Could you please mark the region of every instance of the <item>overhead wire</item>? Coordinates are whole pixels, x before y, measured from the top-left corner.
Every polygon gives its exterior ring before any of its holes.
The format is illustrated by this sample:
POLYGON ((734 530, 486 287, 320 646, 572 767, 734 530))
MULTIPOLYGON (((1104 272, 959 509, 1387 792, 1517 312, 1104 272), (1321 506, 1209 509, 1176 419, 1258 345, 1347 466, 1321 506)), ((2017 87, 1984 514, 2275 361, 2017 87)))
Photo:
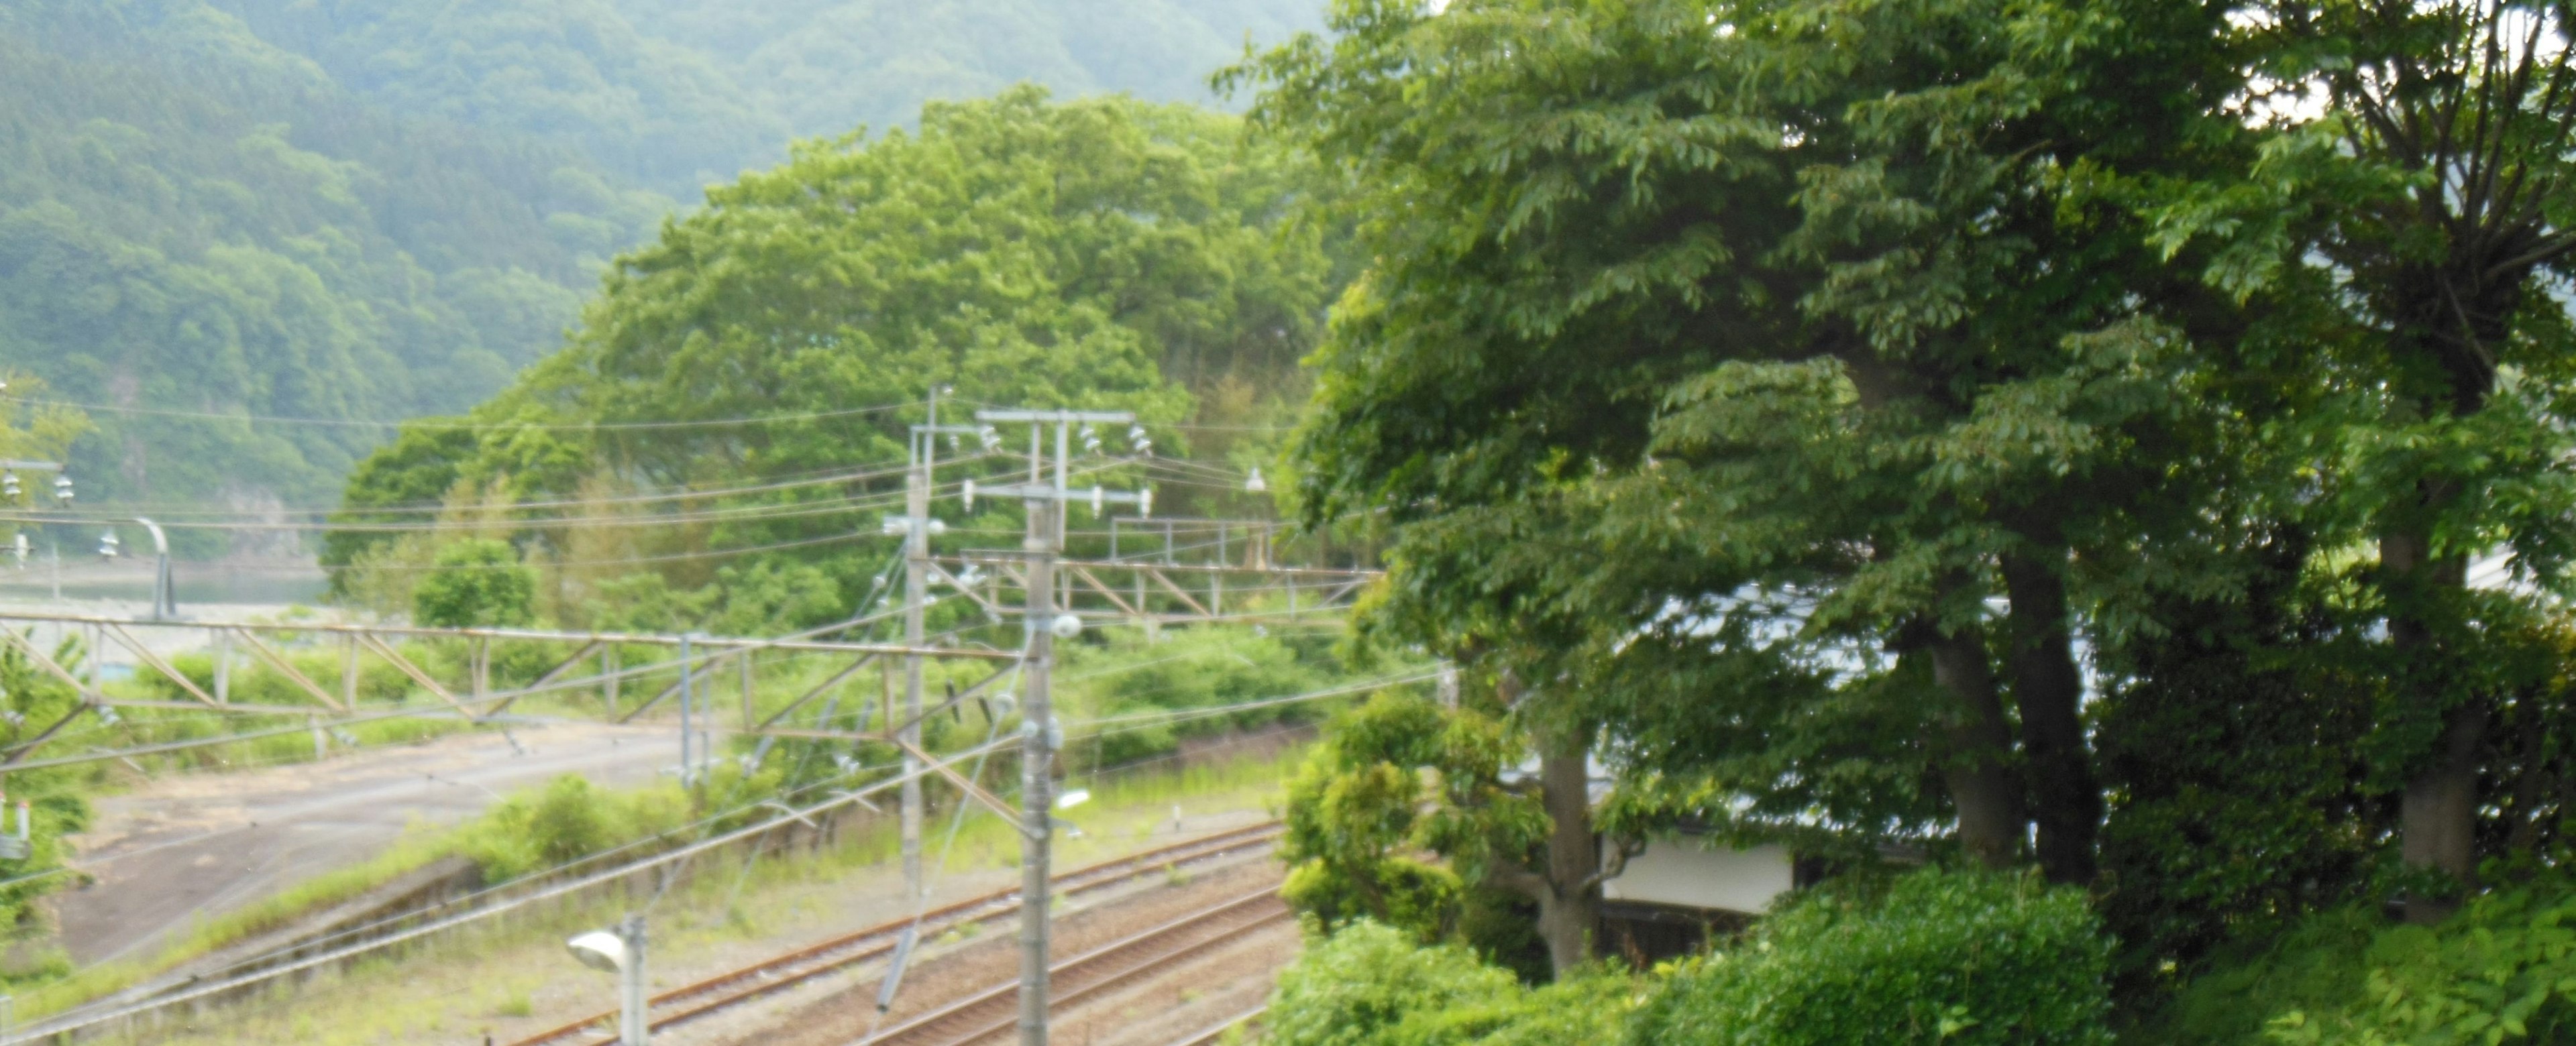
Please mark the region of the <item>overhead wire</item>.
POLYGON ((96 413, 188 419, 221 422, 303 425, 321 427, 384 429, 417 428, 454 431, 635 431, 728 428, 875 415, 917 406, 909 402, 826 411, 707 419, 682 419, 615 422, 476 422, 423 418, 390 421, 203 411, 81 403, 71 401, 0 395, 0 400, 35 406, 55 406, 96 413))

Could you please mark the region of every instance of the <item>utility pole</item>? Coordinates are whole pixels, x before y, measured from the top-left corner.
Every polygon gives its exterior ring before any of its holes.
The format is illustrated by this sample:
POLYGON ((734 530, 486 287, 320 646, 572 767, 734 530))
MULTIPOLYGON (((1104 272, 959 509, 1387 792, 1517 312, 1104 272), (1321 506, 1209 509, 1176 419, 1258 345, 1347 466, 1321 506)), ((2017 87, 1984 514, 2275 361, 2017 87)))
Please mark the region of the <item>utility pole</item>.
POLYGON ((690 790, 693 784, 691 721, 693 698, 693 668, 691 642, 692 633, 682 633, 679 643, 680 678, 679 682, 680 768, 680 781, 684 791, 690 790))
MULTIPOLYGON (((1022 948, 1019 1027, 1022 1046, 1046 1046, 1048 1039, 1049 929, 1052 811, 1051 769, 1054 751, 1061 744, 1060 729, 1051 711, 1051 672, 1054 640, 1079 634, 1080 619, 1056 612, 1054 596, 1054 564, 1063 537, 1063 507, 1069 500, 1087 500, 1098 512, 1109 502, 1132 504, 1150 515, 1151 491, 1111 493, 1100 488, 1078 493, 1069 489, 1072 425, 1100 423, 1132 424, 1134 415, 1124 412, 989 410, 976 413, 980 422, 1026 422, 1031 425, 1028 481, 992 488, 995 497, 1021 497, 1026 507, 1026 629, 1022 829, 1023 875, 1020 941, 1022 948), (1051 422, 1057 430, 1053 479, 1044 475, 1043 429, 1051 422)), ((970 507, 975 488, 966 489, 970 507)))
POLYGON ((935 484, 936 444, 939 435, 975 434, 988 450, 993 444, 989 428, 939 425, 938 402, 947 387, 934 385, 927 396, 927 424, 912 426, 904 517, 885 520, 884 533, 902 535, 905 549, 904 644, 915 652, 905 655, 905 725, 902 729, 904 776, 900 793, 901 852, 907 902, 917 902, 927 891, 922 869, 922 840, 925 810, 920 760, 912 753, 920 748, 924 685, 925 619, 931 564, 930 538, 944 531, 944 524, 930 516, 929 507, 935 484))
MULTIPOLYGON (((929 560, 929 508, 936 441, 930 432, 916 431, 911 440, 913 453, 906 488, 904 644, 918 649, 925 640, 925 613, 929 560)), ((922 864, 923 848, 924 798, 919 759, 912 753, 920 747, 923 706, 923 658, 916 652, 905 656, 904 778, 900 789, 901 853, 907 904, 916 904, 926 891, 922 864)), ((934 385, 928 395, 927 429, 936 431, 939 388, 934 385)))

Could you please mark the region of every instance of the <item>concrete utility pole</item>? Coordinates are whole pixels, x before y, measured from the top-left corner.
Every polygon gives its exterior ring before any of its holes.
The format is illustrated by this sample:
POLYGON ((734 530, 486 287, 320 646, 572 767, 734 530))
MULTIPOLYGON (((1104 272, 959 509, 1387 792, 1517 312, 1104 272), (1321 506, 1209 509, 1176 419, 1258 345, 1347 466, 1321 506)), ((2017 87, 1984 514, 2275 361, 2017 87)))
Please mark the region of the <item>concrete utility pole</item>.
POLYGON ((908 901, 916 901, 927 893, 922 868, 922 840, 925 809, 920 760, 912 753, 920 748, 924 679, 925 612, 932 564, 930 539, 944 531, 944 524, 930 516, 929 505, 935 488, 936 440, 941 435, 974 434, 987 450, 994 445, 989 428, 939 425, 938 400, 949 389, 935 385, 928 394, 926 424, 912 426, 904 517, 884 520, 884 532, 903 536, 905 555, 904 644, 916 652, 905 655, 905 726, 900 735, 906 746, 900 801, 901 854, 908 901))
POLYGON ((645 920, 641 914, 629 914, 612 930, 596 931, 575 936, 566 942, 569 951, 583 964, 619 976, 619 1046, 647 1046, 650 1032, 646 973, 645 968, 646 936, 645 920))
MULTIPOLYGON (((1047 1046, 1050 954, 1051 790, 1052 743, 1051 674, 1054 612, 1053 573, 1061 500, 1030 498, 1026 503, 1027 599, 1025 625, 1028 649, 1025 671, 1026 704, 1023 725, 1023 797, 1022 974, 1019 1025, 1023 1046, 1047 1046)), ((1039 426, 1032 425, 1031 487, 1037 486, 1039 426)))
POLYGON ((1053 801, 1051 783, 1052 756, 1061 742, 1060 729, 1052 714, 1050 693, 1053 641, 1079 634, 1080 619, 1056 611, 1053 568, 1063 535, 1063 507, 1070 500, 1086 500, 1098 511, 1109 502, 1132 504, 1150 515, 1150 491, 1112 493, 1099 488, 1077 493, 1068 488, 1073 424, 1133 423, 1132 413, 1108 412, 1002 410, 977 412, 979 422, 1028 422, 1031 426, 1028 481, 992 488, 994 496, 1021 498, 1026 506, 1026 632, 1022 828, 1023 868, 1021 942, 1022 950, 1019 1027, 1022 1046, 1046 1046, 1048 1034, 1051 838, 1053 801), (1043 433, 1050 422, 1056 429, 1055 468, 1051 483, 1044 473, 1043 433))
MULTIPOLYGON (((904 644, 918 649, 925 640, 925 615, 929 562, 929 507, 934 475, 939 387, 933 386, 928 396, 927 423, 912 436, 912 468, 908 476, 906 494, 904 644)), ((923 687, 923 658, 917 653, 905 657, 904 778, 900 793, 901 853, 907 904, 917 903, 927 890, 922 865, 925 811, 920 762, 912 753, 920 748, 923 687)))
POLYGON ((679 640, 680 679, 679 684, 680 769, 679 776, 684 792, 693 786, 692 740, 693 670, 691 639, 694 633, 683 633, 679 640))

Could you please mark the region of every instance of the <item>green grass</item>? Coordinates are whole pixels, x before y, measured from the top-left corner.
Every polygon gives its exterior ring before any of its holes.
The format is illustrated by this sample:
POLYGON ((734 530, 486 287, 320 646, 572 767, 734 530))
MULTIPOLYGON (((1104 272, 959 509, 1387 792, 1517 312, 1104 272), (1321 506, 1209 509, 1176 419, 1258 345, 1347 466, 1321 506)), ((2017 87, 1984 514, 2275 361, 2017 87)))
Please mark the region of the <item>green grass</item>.
MULTIPOLYGON (((103 1043, 261 1044, 289 1041, 325 1046, 471 1041, 504 1022, 540 1016, 551 1023, 609 1003, 607 980, 572 966, 560 950, 564 936, 606 924, 647 899, 613 892, 595 892, 470 926, 314 978, 298 987, 279 986, 189 1030, 160 1029, 103 1043)), ((827 849, 768 849, 758 862, 731 855, 705 863, 652 907, 654 948, 670 958, 656 982, 676 983, 715 956, 761 948, 772 935, 811 936, 815 928, 849 920, 853 881, 873 874, 877 888, 900 847, 891 816, 856 824, 827 849)), ((1250 758, 1181 770, 1127 774, 1090 783, 1095 799, 1065 815, 1085 829, 1083 838, 1059 840, 1058 867, 1069 868, 1149 847, 1158 832, 1167 833, 1174 804, 1188 815, 1276 808, 1286 773, 1302 753, 1291 751, 1274 758, 1250 758)), ((1010 825, 979 808, 970 811, 944 866, 949 874, 1016 863, 1016 836, 1010 825)), ((949 821, 944 813, 932 820, 928 854, 937 867, 949 821)))

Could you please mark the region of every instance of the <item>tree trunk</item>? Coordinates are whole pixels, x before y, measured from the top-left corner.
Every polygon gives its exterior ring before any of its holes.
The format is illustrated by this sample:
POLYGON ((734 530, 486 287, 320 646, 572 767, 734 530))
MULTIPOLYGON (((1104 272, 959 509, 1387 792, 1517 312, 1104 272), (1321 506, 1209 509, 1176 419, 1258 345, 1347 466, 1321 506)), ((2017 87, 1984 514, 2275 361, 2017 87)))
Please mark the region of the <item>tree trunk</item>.
POLYGON ((1970 627, 1949 635, 1935 635, 1922 645, 1931 661, 1935 683, 1951 700, 1943 713, 1944 747, 1942 773, 1956 809, 1960 844, 1971 858, 1990 868, 2009 868, 2020 854, 2025 818, 2020 788, 2008 763, 2011 741, 1980 631, 1970 627))
MULTIPOLYGON (((2475 886, 2478 757, 2490 719, 2485 702, 2473 696, 2450 707, 2443 715, 2443 727, 2432 760, 2407 782, 2400 804, 2400 856, 2407 869, 2442 873, 2467 890, 2475 886)), ((2465 586, 2465 562, 2459 556, 2433 557, 2429 535, 2412 528, 2381 538, 2380 563, 2393 597, 2389 623, 2391 642, 2401 651, 2430 651, 2439 641, 2431 625, 2410 607, 2419 605, 2439 589, 2465 586)), ((2409 923, 2433 924, 2446 918, 2460 906, 2457 896, 2408 896, 2404 916, 2409 923)), ((2419 674, 2417 701, 2434 707, 2446 702, 2443 681, 2419 674)))
POLYGON ((1550 819, 1544 887, 1539 893, 1538 931, 1547 945, 1553 970, 1561 978, 1592 956, 1600 918, 1600 846, 1591 824, 1586 738, 1577 730, 1549 729, 1538 733, 1543 806, 1550 819))
POLYGON ((2521 696, 2516 705, 2521 744, 2510 816, 2512 823, 2506 846, 2508 850, 2536 864, 2536 852, 2545 828, 2540 812, 2555 784, 2549 769, 2547 717, 2541 708, 2543 687, 2531 687, 2521 696))
POLYGON ((2096 843, 2105 804, 2094 772, 2081 718, 2083 682, 2073 654, 2069 607, 2062 572, 2066 556, 2061 550, 2047 560, 2018 555, 2004 556, 2001 564, 2012 609, 2008 618, 2012 644, 2007 658, 2020 724, 2037 829, 2036 850, 2042 870, 2053 883, 2088 884, 2096 877, 2096 843))

